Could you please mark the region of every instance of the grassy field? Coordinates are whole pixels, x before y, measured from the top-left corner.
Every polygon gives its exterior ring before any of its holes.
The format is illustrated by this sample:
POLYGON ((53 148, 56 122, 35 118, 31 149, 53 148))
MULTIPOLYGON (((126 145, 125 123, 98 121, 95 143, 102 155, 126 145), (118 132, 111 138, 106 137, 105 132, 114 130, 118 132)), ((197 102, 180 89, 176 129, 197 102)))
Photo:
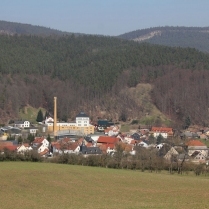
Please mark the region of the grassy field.
POLYGON ((102 168, 44 163, 7 162, 0 162, 0 209, 26 208, 35 209, 55 209, 70 208, 75 209, 79 208, 110 209, 115 208, 120 209, 151 208, 176 209, 180 208, 184 209, 209 208, 209 177, 201 176, 187 176, 153 173, 125 170, 118 170, 102 168))

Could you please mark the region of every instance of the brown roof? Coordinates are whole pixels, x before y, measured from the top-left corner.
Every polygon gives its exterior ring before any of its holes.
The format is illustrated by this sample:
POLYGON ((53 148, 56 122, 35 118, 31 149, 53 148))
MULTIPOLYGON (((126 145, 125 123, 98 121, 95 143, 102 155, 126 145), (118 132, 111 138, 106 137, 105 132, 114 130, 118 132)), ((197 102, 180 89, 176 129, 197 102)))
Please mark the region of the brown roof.
POLYGON ((81 138, 77 140, 77 142, 80 146, 84 140, 84 138, 81 138))
POLYGON ((159 132, 164 133, 173 132, 173 129, 172 128, 162 127, 152 127, 151 131, 154 132, 159 132))
POLYGON ((33 142, 34 143, 42 143, 42 142, 44 139, 44 137, 36 137, 33 142))
POLYGON ((120 139, 115 137, 104 136, 100 136, 97 141, 97 143, 112 144, 117 144, 115 143, 119 142, 120 139))
POLYGON ((59 141, 62 143, 67 143, 72 141, 73 140, 67 137, 66 137, 61 140, 59 141))
POLYGON ((44 151, 39 153, 39 155, 43 156, 44 155, 48 153, 49 151, 48 147, 47 149, 46 147, 44 151))
POLYGON ((13 151, 17 150, 17 145, 7 145, 3 146, 0 146, 0 150, 3 151, 5 149, 10 150, 8 151, 13 151))
POLYGON ((73 142, 75 143, 70 143, 67 147, 68 150, 73 150, 73 151, 79 146, 77 142, 73 142))
POLYGON ((10 141, 0 141, 0 146, 3 146, 10 145, 10 146, 14 144, 10 141))
POLYGON ((114 149, 115 147, 115 145, 113 144, 103 144, 99 146, 100 150, 102 150, 103 154, 105 151, 106 153, 109 146, 110 149, 114 149))
POLYGON ((190 146, 207 146, 205 144, 198 140, 191 140, 185 145, 190 146))
POLYGON ((66 150, 73 150, 73 151, 79 146, 77 142, 70 142, 72 143, 67 143, 61 144, 57 143, 52 145, 54 147, 59 150, 61 149, 66 150))

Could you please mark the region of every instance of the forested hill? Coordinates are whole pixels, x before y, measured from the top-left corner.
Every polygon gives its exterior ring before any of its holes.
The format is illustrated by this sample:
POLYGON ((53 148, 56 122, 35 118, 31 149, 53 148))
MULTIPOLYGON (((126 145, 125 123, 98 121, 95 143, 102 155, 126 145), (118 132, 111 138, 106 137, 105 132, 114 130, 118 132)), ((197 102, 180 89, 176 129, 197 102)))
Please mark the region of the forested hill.
POLYGON ((178 46, 183 47, 188 47, 195 48, 201 51, 205 52, 209 52, 209 27, 170 27, 166 26, 168 27, 157 27, 146 29, 138 30, 123 34, 117 37, 129 40, 133 40, 139 42, 147 42, 149 43, 162 45, 178 47, 178 46))
MULTIPOLYGON (((102 116, 115 121, 120 120, 124 121, 139 118, 147 117, 151 112, 150 107, 146 106, 146 101, 137 101, 134 96, 128 93, 128 88, 135 88, 138 83, 149 83, 153 85, 152 96, 153 101, 160 110, 170 118, 174 120, 183 122, 184 118, 188 118, 195 123, 205 123, 209 120, 208 113, 209 95, 207 78, 209 77, 209 55, 190 48, 185 49, 145 44, 147 43, 139 44, 133 41, 128 41, 110 37, 86 36, 43 37, 35 36, 16 36, 0 35, 0 118, 2 122, 11 117, 15 118, 20 108, 29 105, 36 107, 43 107, 50 111, 53 110, 53 97, 58 96, 58 114, 60 119, 73 118, 79 111, 83 110, 94 119, 102 116)), ((161 123, 160 119, 154 120, 152 118, 145 123, 161 123)))
POLYGON ((2 21, 0 19, 0 34, 17 35, 32 35, 43 36, 47 36, 54 35, 59 36, 72 34, 73 33, 63 32, 58 30, 45 27, 39 26, 34 26, 34 25, 18 23, 14 22, 2 21))

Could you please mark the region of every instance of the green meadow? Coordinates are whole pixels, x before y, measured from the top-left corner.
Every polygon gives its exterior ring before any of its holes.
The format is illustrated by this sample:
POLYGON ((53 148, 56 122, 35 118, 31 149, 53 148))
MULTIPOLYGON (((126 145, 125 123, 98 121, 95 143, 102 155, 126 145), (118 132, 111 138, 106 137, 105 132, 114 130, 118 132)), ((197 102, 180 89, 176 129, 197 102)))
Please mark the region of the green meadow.
POLYGON ((165 172, 161 173, 153 173, 137 171, 112 169, 104 168, 46 163, 6 162, 0 162, 0 209, 13 209, 17 208, 26 209, 59 209, 66 208, 79 209, 83 208, 106 209, 120 209, 163 208, 176 209, 180 208, 184 209, 209 208, 209 176, 181 175, 176 174, 172 175, 165 172))

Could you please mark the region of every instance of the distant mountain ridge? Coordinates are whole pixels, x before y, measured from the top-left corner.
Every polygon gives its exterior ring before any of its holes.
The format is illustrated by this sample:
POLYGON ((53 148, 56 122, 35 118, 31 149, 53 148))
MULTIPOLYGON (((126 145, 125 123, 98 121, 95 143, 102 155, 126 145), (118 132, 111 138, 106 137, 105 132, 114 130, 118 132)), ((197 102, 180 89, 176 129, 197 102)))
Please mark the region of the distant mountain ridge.
POLYGON ((15 35, 15 34, 22 35, 30 35, 47 36, 54 35, 58 36, 67 35, 73 34, 74 33, 64 32, 59 30, 48 28, 46 27, 33 25, 29 24, 25 24, 21 23, 11 22, 0 20, 0 34, 15 35))
POLYGON ((137 42, 147 42, 152 44, 156 44, 175 47, 188 47, 195 48, 201 51, 209 53, 209 27, 171 27, 168 26, 164 27, 156 27, 147 29, 143 29, 130 32, 120 35, 117 37, 128 40, 133 40, 137 42))

